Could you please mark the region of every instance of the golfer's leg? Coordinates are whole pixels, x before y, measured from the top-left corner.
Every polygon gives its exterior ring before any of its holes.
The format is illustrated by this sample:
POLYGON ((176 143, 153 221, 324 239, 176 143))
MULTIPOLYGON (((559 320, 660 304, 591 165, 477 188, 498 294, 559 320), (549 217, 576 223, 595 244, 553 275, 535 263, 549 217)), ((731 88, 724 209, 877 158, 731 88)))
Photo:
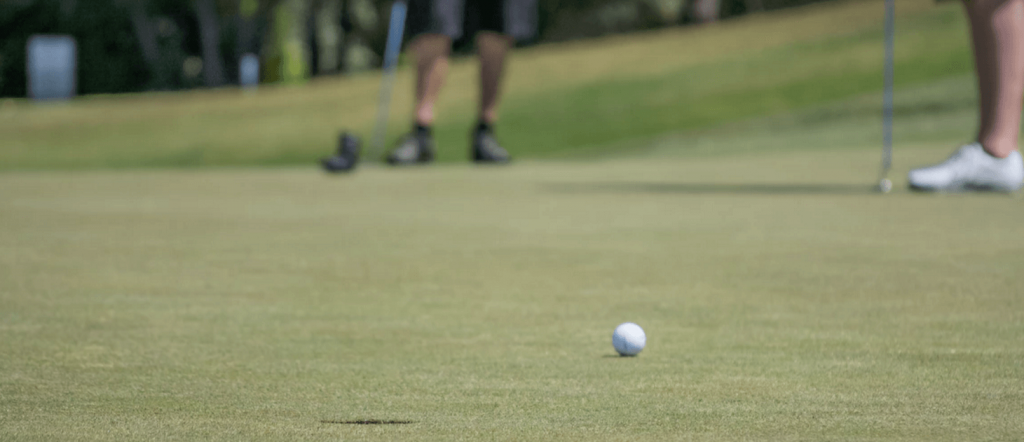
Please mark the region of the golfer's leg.
POLYGON ((1024 91, 1024 0, 966 0, 965 7, 970 21, 980 99, 980 116, 978 142, 992 155, 999 158, 1007 157, 1017 148, 1024 91))
POLYGON ((477 36, 477 45, 480 61, 480 96, 479 121, 489 124, 494 124, 497 120, 501 84, 506 56, 513 43, 512 38, 496 32, 480 32, 477 36))
POLYGON ((417 64, 415 118, 417 124, 424 126, 431 126, 435 118, 434 109, 448 71, 450 50, 452 43, 451 38, 445 35, 435 34, 425 34, 416 37, 410 46, 417 64))
POLYGON ((407 32, 412 38, 408 48, 416 64, 414 119, 412 131, 387 155, 386 159, 390 164, 399 165, 422 164, 433 160, 435 151, 431 128, 435 118, 435 106, 447 74, 452 41, 462 36, 463 10, 463 0, 408 0, 407 32))

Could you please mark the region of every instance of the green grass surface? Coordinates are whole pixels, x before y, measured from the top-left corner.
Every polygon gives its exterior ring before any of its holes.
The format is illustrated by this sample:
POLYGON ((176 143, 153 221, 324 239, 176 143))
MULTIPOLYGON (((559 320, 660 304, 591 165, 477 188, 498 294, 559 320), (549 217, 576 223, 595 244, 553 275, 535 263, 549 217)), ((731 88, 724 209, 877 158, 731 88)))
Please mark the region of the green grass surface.
POLYGON ((969 76, 904 89, 898 109, 895 192, 885 197, 869 191, 879 163, 877 104, 871 97, 662 137, 634 146, 628 158, 615 145, 588 161, 527 161, 505 168, 448 165, 400 170, 365 168, 352 176, 334 177, 306 168, 44 172, 8 172, 0 179, 0 439, 13 440, 1017 440, 1024 431, 1024 358, 1023 239, 1019 197, 999 195, 932 196, 907 193, 902 177, 911 165, 934 161, 970 133, 974 112, 969 76), (611 329, 623 321, 637 321, 648 331, 649 347, 637 358, 616 358, 610 344, 611 329), (324 422, 366 420, 410 421, 399 425, 353 425, 324 422))
MULTIPOLYGON (((1017 440, 1024 432, 1023 276, 1024 236, 1019 199, 1000 195, 926 196, 900 191, 882 197, 868 190, 879 159, 874 148, 681 157, 666 155, 585 162, 525 162, 509 168, 450 166, 405 170, 366 169, 343 179, 304 169, 14 173, 0 177, 0 409, 0 440, 1017 440), (637 358, 616 358, 609 342, 614 326, 634 320, 648 331, 648 348, 637 358), (412 421, 402 425, 354 425, 322 423, 366 419, 412 421)), ((941 151, 910 147, 898 150, 896 165, 932 161, 941 151)))
MULTIPOLYGON (((711 128, 729 122, 819 106, 881 90, 883 6, 881 0, 835 2, 743 18, 712 26, 674 29, 572 43, 540 46, 516 51, 512 57, 499 136, 517 158, 585 157, 610 145, 637 146, 666 134, 711 128)), ((303 87, 266 87, 253 94, 234 90, 107 97, 86 97, 66 105, 38 106, 19 101, 0 102, 0 170, 216 166, 308 164, 333 151, 336 134, 343 127, 367 137, 373 124, 379 81, 377 73, 321 81, 303 87)), ((903 89, 969 73, 971 64, 965 23, 958 4, 934 5, 931 0, 901 0, 897 25, 897 85, 903 89)), ((441 161, 465 160, 469 133, 476 107, 476 62, 472 59, 456 61, 438 107, 439 118, 436 129, 441 161)), ((411 103, 412 72, 407 66, 399 71, 390 125, 392 140, 408 128, 411 103)))

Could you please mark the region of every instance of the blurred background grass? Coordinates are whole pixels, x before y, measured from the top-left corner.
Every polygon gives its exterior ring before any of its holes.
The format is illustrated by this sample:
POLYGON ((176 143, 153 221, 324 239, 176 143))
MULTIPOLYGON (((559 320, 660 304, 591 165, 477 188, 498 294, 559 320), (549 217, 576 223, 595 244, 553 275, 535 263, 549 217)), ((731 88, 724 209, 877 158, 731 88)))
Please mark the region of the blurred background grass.
MULTIPOLYGON (((880 120, 882 51, 882 1, 851 0, 752 15, 704 26, 677 28, 575 42, 541 45, 516 51, 511 60, 499 137, 517 158, 579 158, 635 152, 658 146, 661 139, 685 140, 703 131, 765 124, 760 118, 782 118, 794 133, 828 122, 812 116, 857 114, 880 120)), ((337 134, 346 129, 366 138, 371 130, 379 86, 379 73, 319 79, 302 86, 265 86, 251 93, 232 88, 188 92, 85 96, 68 103, 38 105, 22 100, 4 100, 0 106, 0 133, 4 133, 0 170, 162 167, 306 165, 332 152, 337 134)), ((897 106, 931 105, 930 111, 972 106, 971 62, 965 21, 957 4, 935 4, 927 0, 906 0, 899 4, 896 47, 897 106)), ((441 161, 464 161, 476 104, 476 61, 466 57, 455 62, 440 102, 436 133, 441 161)), ((412 71, 404 65, 398 75, 389 124, 389 143, 407 129, 412 102, 412 71)), ((778 148, 822 148, 841 144, 846 137, 881 137, 851 126, 850 132, 834 131, 828 140, 795 142, 778 148)), ((962 111, 954 126, 943 126, 945 139, 953 129, 967 135, 974 120, 962 111)), ((906 141, 935 138, 927 129, 899 135, 906 141)), ((694 143, 673 143, 678 151, 704 151, 694 143)))

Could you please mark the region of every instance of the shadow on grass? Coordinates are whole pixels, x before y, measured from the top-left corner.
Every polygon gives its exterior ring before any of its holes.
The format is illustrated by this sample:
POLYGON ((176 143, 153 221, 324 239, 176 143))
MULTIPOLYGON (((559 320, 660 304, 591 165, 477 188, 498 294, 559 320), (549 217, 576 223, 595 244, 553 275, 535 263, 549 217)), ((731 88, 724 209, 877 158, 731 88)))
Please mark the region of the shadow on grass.
POLYGON ((334 424, 357 425, 402 425, 415 423, 414 421, 398 420, 378 420, 374 419, 362 420, 332 420, 327 419, 319 421, 324 424, 334 424))
POLYGON ((836 184, 798 184, 776 183, 669 183, 647 182, 590 182, 586 183, 549 183, 541 185, 545 190, 558 193, 645 193, 668 194, 744 194, 779 195, 859 195, 877 193, 876 187, 868 185, 836 184))

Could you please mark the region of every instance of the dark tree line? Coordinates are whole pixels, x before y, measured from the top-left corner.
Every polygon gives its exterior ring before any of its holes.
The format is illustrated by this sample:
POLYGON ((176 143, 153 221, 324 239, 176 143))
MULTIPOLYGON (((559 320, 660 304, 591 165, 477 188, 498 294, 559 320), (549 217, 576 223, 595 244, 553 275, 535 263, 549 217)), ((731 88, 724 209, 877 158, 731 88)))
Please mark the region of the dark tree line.
MULTIPOLYGON (((238 61, 245 53, 257 54, 261 61, 261 81, 301 81, 309 76, 358 71, 376 66, 384 44, 389 0, 0 0, 0 96, 26 96, 25 49, 27 40, 34 34, 66 34, 74 36, 78 44, 78 89, 81 94, 128 92, 222 86, 238 82, 238 61)), ((540 41, 558 41, 621 32, 712 21, 732 16, 823 0, 540 0, 540 41)))

